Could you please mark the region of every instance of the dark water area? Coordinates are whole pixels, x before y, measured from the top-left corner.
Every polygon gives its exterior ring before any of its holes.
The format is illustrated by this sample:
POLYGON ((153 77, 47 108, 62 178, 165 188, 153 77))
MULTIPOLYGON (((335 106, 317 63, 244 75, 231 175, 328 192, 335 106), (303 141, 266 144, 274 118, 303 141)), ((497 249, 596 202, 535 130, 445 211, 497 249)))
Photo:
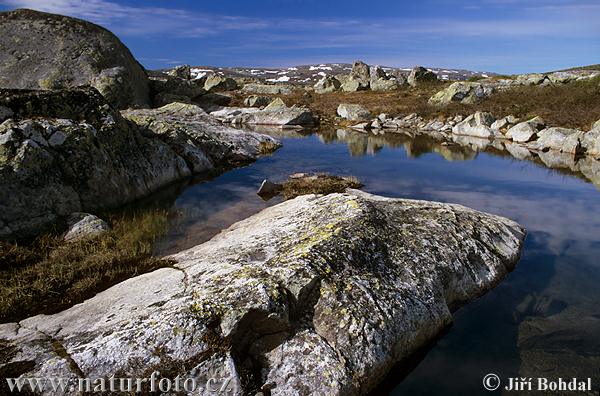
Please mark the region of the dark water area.
POLYGON ((325 172, 358 177, 367 192, 388 196, 457 203, 510 218, 524 225, 528 233, 521 260, 516 270, 494 290, 456 312, 454 326, 414 362, 408 375, 405 367, 394 370, 377 394, 410 395, 447 394, 456 395, 499 394, 484 390, 482 380, 487 373, 496 373, 505 384, 509 377, 591 378, 596 389, 600 384, 600 192, 597 187, 579 177, 494 152, 477 152, 465 147, 441 145, 429 139, 394 135, 371 135, 334 130, 305 136, 291 132, 282 138, 284 147, 248 166, 230 171, 209 181, 178 187, 162 196, 163 205, 179 213, 168 234, 156 247, 159 254, 173 253, 203 242, 233 223, 279 202, 276 198, 266 203, 255 194, 263 178, 279 181, 296 172, 325 172))

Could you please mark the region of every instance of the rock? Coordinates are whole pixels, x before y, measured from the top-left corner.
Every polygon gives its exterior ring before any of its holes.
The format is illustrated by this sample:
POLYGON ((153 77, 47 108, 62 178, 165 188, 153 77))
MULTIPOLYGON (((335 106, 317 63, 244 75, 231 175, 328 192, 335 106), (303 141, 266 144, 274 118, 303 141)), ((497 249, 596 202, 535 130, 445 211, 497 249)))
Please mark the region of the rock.
POLYGON ((362 123, 356 124, 351 126, 352 129, 360 131, 368 131, 372 129, 372 123, 370 122, 364 122, 362 123))
POLYGON ((352 69, 350 73, 350 79, 354 80, 360 83, 361 87, 368 88, 371 77, 370 68, 367 64, 359 60, 358 60, 353 63, 352 69))
POLYGON ((262 107, 267 105, 271 102, 271 98, 266 96, 251 95, 251 96, 246 97, 244 100, 244 105, 250 107, 262 107))
POLYGON ((315 84, 314 88, 316 93, 322 94, 336 91, 340 89, 342 84, 336 77, 332 76, 325 76, 315 84))
MULTIPOLYGON (((178 125, 185 125, 184 118, 161 119, 161 125, 171 134, 167 137, 147 130, 143 133, 137 125, 129 122, 111 107, 96 90, 90 88, 59 91, 0 91, 0 105, 10 108, 15 117, 0 125, 0 223, 4 224, 0 238, 28 238, 36 235, 75 212, 97 212, 117 207, 147 195, 167 185, 191 175, 192 170, 184 158, 188 159, 179 144, 195 144, 200 154, 205 155, 212 165, 221 168, 233 165, 243 157, 249 162, 260 153, 277 146, 271 137, 239 131, 223 132, 224 127, 206 115, 195 124, 202 132, 197 135, 202 140, 192 140, 194 134, 178 125), (234 134, 243 135, 233 140, 234 134)), ((152 113, 156 110, 139 110, 152 113)), ((180 106, 197 106, 176 104, 180 106)))
POLYGON ((576 130, 556 127, 552 127, 543 130, 537 133, 538 139, 528 146, 532 149, 541 151, 554 150, 565 153, 576 154, 581 151, 581 146, 580 141, 583 136, 583 132, 576 130))
POLYGON ((517 123, 518 121, 519 120, 515 117, 511 115, 511 116, 504 117, 495 121, 491 126, 492 130, 505 132, 503 131, 505 131, 511 126, 517 123))
POLYGON ((208 75, 205 81, 204 85, 204 89, 209 92, 216 92, 229 91, 237 89, 237 84, 235 80, 229 77, 225 77, 214 73, 209 75, 208 75))
POLYGON ((592 126, 592 129, 600 129, 600 120, 596 121, 592 126))
POLYGON ((584 133, 581 139, 581 145, 583 150, 585 151, 586 155, 596 156, 600 156, 600 126, 595 126, 591 131, 584 133))
POLYGON ((154 96, 153 101, 154 106, 159 107, 175 102, 186 103, 190 103, 192 102, 190 97, 186 96, 173 94, 165 92, 161 92, 154 96))
POLYGON ((113 105, 119 108, 148 106, 150 102, 148 80, 144 70, 121 41, 109 31, 97 25, 78 19, 24 9, 0 13, 0 29, 3 33, 0 37, 0 87, 5 88, 34 89, 49 89, 75 87, 83 85, 93 85, 113 105))
POLYGON ((283 108, 287 108, 287 107, 284 101, 280 98, 275 98, 266 106, 264 110, 269 111, 283 108))
POLYGON ((412 86, 416 86, 420 83, 427 82, 434 82, 438 81, 437 75, 434 73, 420 66, 416 66, 418 67, 413 68, 409 75, 408 80, 408 84, 412 86))
POLYGON ((11 109, 4 106, 0 106, 0 123, 4 122, 7 119, 13 116, 13 112, 11 109))
POLYGON ((452 134, 477 137, 482 138, 491 138, 495 136, 491 126, 495 120, 493 116, 489 113, 481 112, 477 112, 456 125, 452 129, 452 134))
POLYGON ((371 80, 370 84, 371 90, 376 91, 390 91, 400 89, 401 86, 397 80, 393 79, 382 79, 380 78, 375 80, 371 80))
POLYGON ((283 188, 282 184, 274 183, 266 179, 262 183, 257 192, 257 195, 266 200, 270 199, 279 194, 283 188))
MULTIPOLYGON (((154 107, 155 106, 161 106, 170 103, 168 98, 185 98, 192 99, 198 97, 206 92, 196 81, 180 78, 160 72, 149 72, 149 78, 154 107)), ((186 99, 183 99, 183 101, 190 101, 186 99)))
POLYGON ((540 117, 536 117, 526 122, 522 122, 509 129, 506 134, 506 137, 511 139, 515 142, 523 143, 531 141, 537 139, 537 134, 545 125, 544 121, 540 117))
POLYGON ((491 95, 494 90, 492 87, 482 85, 481 83, 467 82, 454 82, 447 88, 437 93, 429 99, 429 103, 433 105, 445 105, 453 102, 457 102, 467 104, 474 104, 491 95))
POLYGON ((265 84, 255 83, 251 83, 243 86, 242 91, 251 93, 260 94, 270 94, 274 95, 281 94, 291 94, 293 90, 293 87, 288 85, 278 84, 271 85, 265 84))
POLYGON ((543 74, 527 74, 523 75, 518 75, 516 79, 520 84, 525 85, 540 85, 547 81, 549 82, 548 76, 543 74))
POLYGON ((94 215, 85 213, 74 213, 69 220, 69 228, 63 239, 68 242, 76 242, 89 239, 92 239, 105 234, 111 230, 111 227, 103 220, 94 215))
POLYGON ((355 92, 366 89, 359 81, 351 79, 347 79, 342 85, 341 87, 342 91, 347 92, 355 92))
POLYGON ((380 197, 354 191, 323 196, 306 195, 278 204, 234 225, 203 244, 169 257, 174 263, 172 268, 165 268, 124 281, 86 301, 57 314, 35 316, 19 322, 0 325, 0 342, 9 353, 0 355, 0 366, 22 367, 18 374, 26 377, 107 378, 118 372, 143 379, 156 369, 168 376, 193 377, 202 368, 208 372, 223 372, 233 380, 239 394, 258 389, 269 390, 270 394, 299 394, 342 395, 365 394, 372 390, 397 362, 405 362, 416 351, 432 342, 453 322, 452 311, 492 289, 516 266, 526 232, 514 221, 455 205, 380 197))
POLYGON ((176 77, 188 80, 192 79, 191 73, 191 69, 190 65, 182 65, 174 68, 170 70, 166 71, 166 74, 176 77))
POLYGON ((341 117, 347 120, 352 121, 357 121, 370 120, 372 117, 370 112, 364 107, 362 105, 341 103, 337 109, 337 114, 341 117))
POLYGON ((208 93, 197 97, 194 99, 194 103, 201 107, 206 111, 213 111, 217 108, 227 106, 231 103, 232 99, 229 95, 222 93, 208 93))
POLYGON ((224 126, 199 107, 193 104, 174 103, 157 109, 144 109, 124 111, 123 116, 136 124, 144 130, 146 135, 153 136, 168 144, 186 163, 191 170, 196 173, 203 173, 217 167, 228 168, 244 163, 250 162, 262 154, 270 153, 281 145, 277 140, 268 136, 224 126))

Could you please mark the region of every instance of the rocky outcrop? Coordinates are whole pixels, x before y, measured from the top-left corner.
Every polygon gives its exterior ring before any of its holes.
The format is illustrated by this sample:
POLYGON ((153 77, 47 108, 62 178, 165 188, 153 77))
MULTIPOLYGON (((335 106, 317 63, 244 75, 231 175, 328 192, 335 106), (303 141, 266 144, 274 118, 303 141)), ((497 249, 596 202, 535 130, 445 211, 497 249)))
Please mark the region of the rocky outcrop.
POLYGON ((148 80, 145 72, 122 42, 109 31, 97 25, 78 19, 23 9, 14 11, 0 13, 0 82, 0 88, 37 89, 50 89, 74 87, 85 85, 93 86, 113 105, 118 108, 147 106, 150 102, 148 80))
POLYGON ((270 125, 286 127, 295 126, 308 126, 318 124, 318 119, 308 108, 294 106, 288 107, 278 98, 271 102, 268 106, 263 109, 253 108, 244 108, 228 107, 209 113, 223 122, 238 125, 270 125))
POLYGON ((544 129, 537 134, 537 140, 529 145, 529 148, 540 151, 555 150, 563 153, 576 154, 581 152, 581 140, 584 134, 582 131, 572 129, 556 127, 553 127, 544 129))
POLYGON ((506 134, 506 137, 516 142, 521 143, 525 143, 537 139, 537 133, 545 127, 545 123, 540 117, 536 117, 532 119, 518 124, 509 129, 506 134))
POLYGON ((258 94, 270 94, 272 95, 283 94, 287 95, 293 93, 293 87, 289 85, 279 84, 271 84, 250 83, 244 85, 242 89, 243 92, 258 94))
POLYGON ((581 140, 581 145, 586 154, 594 156, 600 156, 600 121, 593 125, 594 126, 592 130, 584 134, 581 140))
POLYGON ((155 107, 160 107, 173 102, 191 102, 191 100, 207 92, 199 85, 197 81, 183 78, 162 72, 153 71, 149 73, 149 79, 150 83, 152 100, 155 107))
POLYGON ((342 86, 342 90, 346 92, 352 92, 369 89, 370 85, 370 70, 369 66, 365 63, 359 60, 358 60, 353 63, 352 69, 348 78, 343 82, 342 86))
POLYGON ((489 113, 483 112, 478 112, 469 116, 463 121, 459 123, 452 128, 452 134, 470 136, 481 138, 486 138, 486 139, 494 137, 494 132, 491 126, 496 119, 489 113))
POLYGON ((213 73, 208 75, 205 81, 204 85, 204 89, 209 92, 218 92, 235 90, 237 87, 237 82, 232 78, 223 76, 213 73))
MULTIPOLYGON (((0 105, 10 109, 14 116, 0 124, 0 238, 20 238, 34 236, 73 213, 82 211, 93 212, 116 207, 149 194, 168 184, 186 177, 198 169, 193 161, 186 162, 175 137, 171 142, 158 133, 147 130, 142 133, 137 125, 130 123, 108 105, 95 89, 59 91, 0 91, 0 105)), ((264 149, 277 147, 274 139, 264 136, 225 128, 204 114, 205 119, 198 119, 196 124, 202 131, 195 141, 193 134, 178 125, 184 125, 189 119, 183 116, 160 120, 165 128, 172 122, 171 132, 198 148, 198 158, 206 158, 201 170, 234 165, 228 161, 239 161, 242 157, 251 162, 264 149), (228 139, 235 134, 247 136, 239 139, 228 139)), ((144 114, 155 112, 162 116, 159 110, 139 110, 144 114)))
POLYGON ((485 98, 490 96, 494 91, 493 87, 486 86, 479 83, 471 82, 454 82, 447 88, 437 93, 429 99, 429 103, 433 105, 445 105, 454 102, 469 104, 474 104, 485 98))
POLYGON ((452 321, 452 311, 492 289, 515 267, 525 234, 523 229, 512 221, 456 205, 378 197, 355 191, 324 196, 307 195, 276 205, 230 227, 206 243, 169 257, 176 262, 172 268, 164 268, 123 282, 74 307, 54 315, 33 317, 17 323, 0 325, 0 339, 4 348, 12 353, 1 355, 0 366, 27 377, 96 378, 123 372, 124 376, 145 378, 156 369, 165 377, 196 378, 203 383, 206 371, 225 373, 235 394, 263 389, 274 395, 365 395, 386 375, 390 368, 436 338, 452 321))
POLYGON ((353 104, 341 103, 337 109, 337 114, 341 117, 347 120, 352 121, 363 121, 371 119, 371 113, 364 106, 357 104, 353 104))
POLYGON ((436 74, 421 66, 416 66, 418 67, 413 68, 409 75, 407 80, 408 84, 414 87, 422 83, 430 83, 438 81, 438 78, 436 74))
POLYGON ((320 94, 332 92, 336 91, 340 89, 342 84, 336 77, 332 76, 325 76, 315 84, 314 88, 315 92, 320 94))
POLYGON ((244 105, 250 107, 261 107, 266 106, 271 102, 271 98, 266 96, 252 95, 247 97, 244 100, 244 105))

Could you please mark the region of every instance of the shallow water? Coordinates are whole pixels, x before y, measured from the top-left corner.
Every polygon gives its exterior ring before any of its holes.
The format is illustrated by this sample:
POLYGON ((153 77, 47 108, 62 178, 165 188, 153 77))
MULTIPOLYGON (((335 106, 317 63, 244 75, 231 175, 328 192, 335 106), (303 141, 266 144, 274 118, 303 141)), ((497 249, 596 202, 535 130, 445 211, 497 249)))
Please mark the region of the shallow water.
POLYGON ((279 201, 264 202, 255 193, 263 178, 279 181, 296 172, 328 172, 333 174, 358 176, 368 192, 382 195, 457 203, 514 219, 525 226, 528 232, 522 258, 516 270, 494 290, 455 313, 455 325, 431 347, 408 375, 400 368, 392 373, 378 394, 490 394, 482 387, 482 377, 488 373, 497 373, 505 383, 508 377, 591 378, 596 388, 600 385, 600 193, 594 185, 577 177, 494 152, 478 152, 465 148, 443 146, 425 138, 414 139, 396 135, 375 136, 341 131, 332 131, 306 136, 289 132, 280 150, 246 167, 230 171, 214 179, 164 193, 160 202, 180 212, 168 235, 156 246, 159 253, 168 254, 202 243, 226 227, 279 201))

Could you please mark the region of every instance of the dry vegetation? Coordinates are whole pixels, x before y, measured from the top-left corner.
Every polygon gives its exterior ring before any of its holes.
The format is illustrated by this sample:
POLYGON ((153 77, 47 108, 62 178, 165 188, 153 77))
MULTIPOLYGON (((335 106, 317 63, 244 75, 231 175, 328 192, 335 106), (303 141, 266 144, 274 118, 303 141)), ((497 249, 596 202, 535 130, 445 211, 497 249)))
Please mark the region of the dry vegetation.
MULTIPOLYGON (((297 104, 308 107, 319 116, 323 122, 330 123, 334 120, 339 103, 353 103, 363 105, 374 114, 387 113, 393 116, 417 113, 427 119, 431 119, 441 116, 469 115, 477 111, 488 111, 498 118, 512 114, 521 118, 540 116, 544 118, 549 125, 576 128, 588 130, 593 123, 600 118, 600 77, 597 78, 560 85, 542 86, 523 86, 497 93, 475 105, 453 104, 443 107, 436 107, 428 104, 428 99, 436 92, 449 85, 449 83, 432 84, 390 92, 363 91, 359 92, 337 92, 326 94, 307 93, 298 91, 290 95, 279 95, 287 105, 297 104)), ((234 99, 233 105, 240 105, 243 98, 239 93, 234 99)))
POLYGON ((42 235, 30 244, 22 245, 14 243, 0 242, 0 322, 16 321, 39 313, 54 313, 80 302, 117 283, 133 276, 172 264, 168 261, 158 259, 152 256, 152 248, 154 241, 167 229, 168 217, 167 212, 154 210, 140 215, 122 216, 111 219, 113 230, 107 234, 92 240, 70 243, 62 242, 62 235, 42 235))
POLYGON ((296 179, 288 179, 283 185, 282 193, 285 200, 292 199, 301 195, 312 194, 323 194, 342 193, 348 188, 359 188, 363 187, 356 177, 342 177, 322 174, 309 177, 305 177, 296 179))

